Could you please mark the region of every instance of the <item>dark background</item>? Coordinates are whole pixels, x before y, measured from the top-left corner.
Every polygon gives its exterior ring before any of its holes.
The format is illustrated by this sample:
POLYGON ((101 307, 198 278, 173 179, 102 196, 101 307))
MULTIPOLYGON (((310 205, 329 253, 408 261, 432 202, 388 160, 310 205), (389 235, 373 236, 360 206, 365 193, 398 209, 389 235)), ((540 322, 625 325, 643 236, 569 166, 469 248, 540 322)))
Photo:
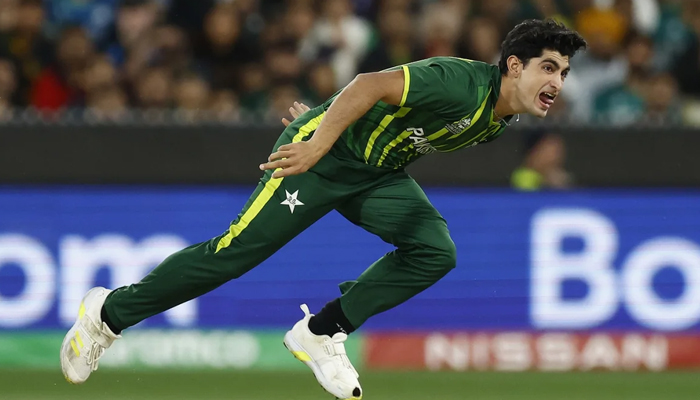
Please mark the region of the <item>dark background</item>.
MULTIPOLYGON (((107 126, 55 126, 7 127, 0 133, 0 184, 125 184, 251 184, 257 182, 261 174, 257 167, 268 155, 282 128, 267 128, 212 126, 181 127, 107 126)), ((700 136, 695 129, 633 128, 624 129, 571 127, 557 130, 566 143, 566 167, 579 187, 687 187, 700 186, 700 161, 694 149, 700 148, 700 136)), ((420 184, 428 186, 508 186, 511 173, 524 158, 523 129, 513 127, 506 131, 501 138, 489 144, 445 154, 438 153, 427 155, 407 168, 420 184)))

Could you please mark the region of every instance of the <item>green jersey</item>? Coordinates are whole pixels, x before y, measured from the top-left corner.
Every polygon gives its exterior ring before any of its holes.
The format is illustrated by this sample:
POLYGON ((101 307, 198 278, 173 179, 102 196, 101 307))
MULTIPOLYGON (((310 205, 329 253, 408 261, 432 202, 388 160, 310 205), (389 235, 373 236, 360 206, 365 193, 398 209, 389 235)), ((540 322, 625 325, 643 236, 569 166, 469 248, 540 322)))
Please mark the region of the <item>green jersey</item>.
MULTIPOLYGON (((434 57, 389 69, 403 69, 405 78, 403 95, 399 106, 391 105, 380 101, 358 120, 349 126, 339 139, 340 145, 344 144, 354 156, 371 165, 388 168, 400 168, 426 154, 434 152, 448 152, 490 141, 498 137, 507 125, 507 121, 493 122, 493 111, 500 92, 501 75, 497 66, 477 61, 451 57, 434 57)), ((324 103, 323 108, 328 109, 337 94, 324 103)))

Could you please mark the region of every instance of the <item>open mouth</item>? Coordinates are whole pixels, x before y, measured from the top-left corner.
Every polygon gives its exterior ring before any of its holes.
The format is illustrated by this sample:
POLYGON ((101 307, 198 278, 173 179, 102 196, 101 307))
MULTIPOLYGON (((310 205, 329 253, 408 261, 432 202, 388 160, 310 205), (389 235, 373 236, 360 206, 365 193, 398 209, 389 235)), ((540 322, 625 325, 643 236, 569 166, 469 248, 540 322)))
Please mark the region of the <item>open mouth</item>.
POLYGON ((542 108, 547 109, 551 107, 554 102, 557 95, 553 93, 549 92, 541 92, 539 96, 539 100, 542 104, 542 108))

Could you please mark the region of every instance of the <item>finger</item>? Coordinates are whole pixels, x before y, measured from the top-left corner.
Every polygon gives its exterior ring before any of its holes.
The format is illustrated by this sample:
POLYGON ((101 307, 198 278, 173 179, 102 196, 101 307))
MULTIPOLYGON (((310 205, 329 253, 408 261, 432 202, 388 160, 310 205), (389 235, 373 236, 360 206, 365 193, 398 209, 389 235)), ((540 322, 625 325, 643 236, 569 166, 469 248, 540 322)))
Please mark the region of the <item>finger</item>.
POLYGON ((311 110, 309 109, 311 108, 303 103, 302 104, 301 102, 300 107, 303 111, 304 112, 311 110))
POLYGON ((288 126, 292 123, 290 121, 285 118, 282 118, 282 122, 286 128, 288 126))
POLYGON ((268 161, 272 162, 271 161, 284 159, 288 158, 293 154, 289 151, 278 151, 274 153, 273 153, 268 157, 268 161))
POLYGON ((289 110, 290 114, 296 119, 300 115, 296 109, 295 107, 290 107, 289 110))
POLYGON ((289 151, 293 150, 296 144, 297 143, 288 143, 290 144, 285 144, 278 147, 277 152, 280 152, 289 151))
POLYGON ((264 171, 267 170, 274 170, 278 168, 283 168, 287 167, 291 165, 291 162, 290 162, 286 160, 275 160, 277 161, 273 161, 266 163, 260 164, 259 168, 264 171))
POLYGON ((293 168, 286 168, 277 170, 273 172, 272 177, 273 178, 281 178, 297 174, 299 169, 291 167, 293 168))
POLYGON ((299 115, 303 114, 306 110, 305 110, 300 103, 296 102, 295 101, 294 106, 295 112, 299 115))

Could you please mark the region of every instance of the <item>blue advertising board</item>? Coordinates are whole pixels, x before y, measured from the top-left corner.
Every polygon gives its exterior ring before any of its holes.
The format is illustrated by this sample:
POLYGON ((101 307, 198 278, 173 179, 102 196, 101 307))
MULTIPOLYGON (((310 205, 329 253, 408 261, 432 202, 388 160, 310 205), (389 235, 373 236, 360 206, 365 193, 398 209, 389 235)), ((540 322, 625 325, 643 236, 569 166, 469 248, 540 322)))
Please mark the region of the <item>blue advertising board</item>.
MULTIPOLYGON (((429 189, 427 195, 447 220, 458 251, 458 265, 443 280, 401 306, 373 318, 363 327, 367 330, 572 330, 700 332, 700 191, 674 191, 628 190, 519 193, 507 190, 429 189)), ((63 329, 71 325, 81 298, 87 288, 97 284, 115 287, 136 281, 168 255, 183 247, 221 234, 238 213, 253 188, 153 187, 0 187, 0 330, 32 330, 63 329)), ((302 316, 298 304, 307 303, 314 312, 339 294, 338 283, 354 278, 392 247, 332 212, 248 274, 188 303, 143 322, 138 326, 184 328, 287 328, 302 316)))

